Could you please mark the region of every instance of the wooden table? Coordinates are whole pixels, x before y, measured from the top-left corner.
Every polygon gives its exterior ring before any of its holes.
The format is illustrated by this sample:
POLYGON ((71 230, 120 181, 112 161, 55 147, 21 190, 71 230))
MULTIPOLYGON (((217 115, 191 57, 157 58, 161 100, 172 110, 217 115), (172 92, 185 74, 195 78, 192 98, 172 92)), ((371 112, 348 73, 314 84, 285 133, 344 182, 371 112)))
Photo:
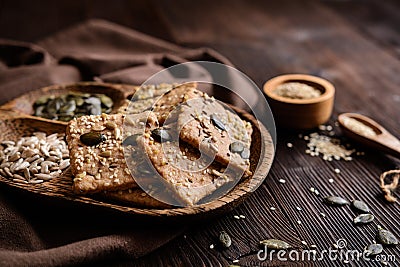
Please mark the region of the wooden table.
MULTIPOLYGON (((400 5, 398 1, 291 1, 281 0, 277 1, 211 1, 191 3, 184 1, 170 3, 166 1, 148 1, 144 3, 121 2, 112 6, 107 5, 108 1, 86 1, 86 6, 66 1, 62 4, 67 13, 74 11, 74 16, 63 15, 56 23, 42 23, 33 31, 27 32, 17 26, 7 29, 2 27, 2 37, 33 40, 52 32, 56 29, 89 17, 102 17, 188 47, 209 46, 224 54, 242 71, 248 75, 261 87, 266 80, 283 73, 301 73, 314 74, 330 80, 336 87, 337 92, 334 113, 330 123, 332 125, 340 112, 358 112, 373 118, 399 137, 400 122, 400 5)), ((315 244, 318 250, 327 249, 339 239, 346 239, 348 249, 356 249, 360 251, 374 239, 377 225, 381 225, 399 235, 400 224, 399 203, 389 204, 385 202, 379 188, 378 178, 382 172, 399 166, 398 160, 373 151, 367 151, 365 156, 357 157, 351 162, 338 161, 327 162, 318 157, 311 157, 305 154, 306 142, 298 137, 299 133, 278 129, 278 141, 276 158, 270 173, 262 186, 243 204, 232 213, 218 219, 194 227, 184 235, 138 261, 136 266, 227 266, 237 259, 240 266, 279 265, 284 263, 276 260, 260 262, 257 258, 258 242, 263 239, 276 238, 287 241, 300 250, 315 244), (331 207, 322 203, 321 199, 310 191, 311 187, 317 188, 322 195, 340 195, 348 199, 361 199, 368 203, 376 217, 375 221, 369 225, 356 227, 351 223, 356 214, 348 207, 331 207), (221 229, 227 232, 233 237, 233 246, 222 253, 209 248, 221 229), (246 219, 236 220, 233 215, 245 215, 246 219), (278 179, 286 179, 286 184, 279 183, 278 179), (340 175, 334 172, 335 167, 341 170, 340 175), (288 142, 293 144, 292 148, 287 147, 288 142), (327 217, 319 216, 322 211, 327 217)), ((343 260, 332 261, 326 259, 317 263, 309 262, 309 265, 328 266, 344 266, 343 260)), ((400 251, 398 247, 385 249, 384 255, 395 255, 397 261, 390 266, 400 266, 400 251)), ((349 263, 354 266, 381 266, 376 262, 360 261, 349 263)), ((26 2, 28 11, 43 8, 26 2)), ((2 18, 1 23, 12 22, 14 17, 2 18)), ((51 1, 45 1, 49 6, 56 5, 51 1)), ((340 135, 339 129, 334 130, 340 135)))

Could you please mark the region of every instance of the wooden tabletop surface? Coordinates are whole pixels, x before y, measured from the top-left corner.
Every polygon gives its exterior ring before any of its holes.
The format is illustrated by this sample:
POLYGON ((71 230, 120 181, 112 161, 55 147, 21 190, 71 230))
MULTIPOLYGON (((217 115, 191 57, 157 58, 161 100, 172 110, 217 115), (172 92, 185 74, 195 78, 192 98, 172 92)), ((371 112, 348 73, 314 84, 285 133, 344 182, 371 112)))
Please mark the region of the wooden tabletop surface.
MULTIPOLYGON (((337 115, 343 112, 356 112, 369 116, 379 122, 396 136, 400 138, 400 3, 394 0, 384 1, 227 1, 169 2, 152 0, 140 3, 121 2, 117 5, 107 6, 108 1, 85 1, 83 5, 63 0, 63 9, 73 11, 75 16, 62 17, 54 23, 42 23, 34 31, 24 32, 23 26, 10 29, 1 26, 2 37, 32 41, 52 32, 59 28, 89 17, 102 17, 184 46, 192 47, 207 46, 215 49, 230 59, 238 69, 244 72, 261 88, 264 82, 277 75, 285 73, 302 73, 318 75, 331 81, 336 86, 336 97, 334 111, 330 124, 334 125, 337 115)), ((399 203, 389 204, 385 201, 379 188, 379 175, 383 172, 400 166, 400 161, 380 153, 366 150, 365 156, 355 157, 353 161, 338 161, 328 162, 305 154, 306 142, 298 137, 299 133, 278 129, 278 140, 276 157, 270 173, 261 187, 239 207, 230 214, 197 226, 172 242, 138 261, 136 266, 226 266, 232 264, 243 266, 277 266, 295 264, 295 262, 261 261, 257 259, 258 242, 263 239, 275 238, 284 240, 301 251, 314 244, 319 251, 329 248, 340 239, 346 240, 348 249, 360 251, 374 239, 378 224, 400 236, 400 224, 399 203), (361 199, 367 203, 376 217, 375 221, 368 225, 355 227, 352 223, 355 213, 348 207, 331 207, 323 204, 321 198, 309 191, 311 187, 317 188, 322 195, 340 195, 350 200, 361 199), (233 245, 223 252, 209 248, 222 229, 232 237, 233 245), (244 215, 245 219, 236 220, 233 215, 244 215), (285 179, 287 183, 281 184, 278 179, 285 179), (335 167, 340 170, 340 175, 334 172, 335 167), (322 211, 327 217, 319 216, 322 211), (287 146, 289 142, 293 144, 291 148, 287 146)), ((321 261, 308 263, 308 265, 329 266, 347 266, 345 261, 338 259, 333 261, 326 257, 321 261)), ((394 255, 397 262, 389 262, 389 266, 400 266, 400 250, 400 246, 384 249, 384 255, 394 255)), ((382 266, 380 262, 352 261, 348 266, 382 266)), ((0 24, 13 23, 14 17, 0 18, 0 24)), ((29 7, 24 12, 45 6, 26 3, 29 7)), ((52 1, 46 1, 48 6, 55 5, 52 1)), ((340 130, 335 126, 335 131, 340 137, 340 130)))

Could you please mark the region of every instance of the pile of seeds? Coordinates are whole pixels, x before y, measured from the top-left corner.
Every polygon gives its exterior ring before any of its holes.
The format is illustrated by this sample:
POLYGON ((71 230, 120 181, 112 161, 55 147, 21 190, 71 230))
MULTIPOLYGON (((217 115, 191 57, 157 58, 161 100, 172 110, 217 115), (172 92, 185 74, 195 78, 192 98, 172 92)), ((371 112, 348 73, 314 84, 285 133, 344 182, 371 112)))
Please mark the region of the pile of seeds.
POLYGON ((0 159, 0 175, 16 182, 25 183, 40 183, 58 176, 65 169, 69 166, 69 152, 62 135, 54 134, 47 136, 42 132, 37 132, 29 137, 23 137, 16 142, 12 141, 5 141, 1 142, 0 159))
POLYGON ((53 96, 43 96, 36 100, 34 104, 34 115, 48 119, 64 121, 69 121, 75 117, 79 117, 85 115, 99 115, 103 113, 109 114, 112 111, 113 103, 112 99, 103 94, 95 94, 72 92, 57 97, 53 96))
POLYGON ((278 95, 284 97, 294 99, 309 99, 319 97, 321 94, 321 92, 313 87, 303 83, 295 82, 287 82, 289 83, 284 83, 276 87, 276 88, 273 92, 278 95))
POLYGON ((347 117, 344 117, 343 120, 343 125, 357 133, 366 137, 371 137, 376 136, 376 132, 370 127, 363 123, 355 119, 347 117))
POLYGON ((328 161, 343 159, 347 161, 353 160, 351 156, 356 150, 349 150, 341 144, 340 140, 316 133, 313 133, 309 136, 305 136, 304 139, 308 141, 306 153, 312 156, 317 156, 322 155, 323 159, 328 161))

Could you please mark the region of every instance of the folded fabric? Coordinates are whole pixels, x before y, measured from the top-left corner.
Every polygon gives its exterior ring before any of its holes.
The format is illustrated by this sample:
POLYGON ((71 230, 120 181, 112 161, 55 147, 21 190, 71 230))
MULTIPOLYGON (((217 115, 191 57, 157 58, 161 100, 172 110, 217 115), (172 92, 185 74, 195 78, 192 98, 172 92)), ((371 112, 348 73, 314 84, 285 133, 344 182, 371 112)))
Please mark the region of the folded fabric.
MULTIPOLYGON (((0 192, 0 266, 60 266, 84 264, 97 265, 104 263, 111 265, 143 256, 163 245, 182 233, 186 227, 175 223, 168 226, 150 222, 140 223, 132 216, 54 199, 45 198, 1 185, 0 192)), ((232 65, 228 60, 209 48, 187 49, 105 21, 91 20, 55 34, 35 44, 0 39, 0 105, 28 91, 53 84, 76 82, 82 80, 100 80, 108 82, 140 84, 159 71, 176 64, 194 60, 206 60, 232 65)))

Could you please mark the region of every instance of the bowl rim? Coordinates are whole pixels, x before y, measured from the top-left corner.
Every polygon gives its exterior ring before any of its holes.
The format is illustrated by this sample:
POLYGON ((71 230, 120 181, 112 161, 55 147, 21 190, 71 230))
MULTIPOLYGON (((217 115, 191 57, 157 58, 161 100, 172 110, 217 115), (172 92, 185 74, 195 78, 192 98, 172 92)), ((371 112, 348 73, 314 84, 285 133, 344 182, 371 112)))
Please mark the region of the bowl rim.
POLYGON ((264 93, 270 98, 280 102, 291 104, 313 104, 323 102, 333 97, 335 92, 335 89, 333 84, 327 80, 320 77, 315 76, 306 74, 283 74, 285 75, 280 75, 272 78, 263 84, 263 89, 264 93), (286 82, 293 81, 291 80, 302 81, 317 84, 325 89, 323 93, 319 96, 314 98, 306 99, 294 99, 280 96, 272 92, 277 86, 286 82))

